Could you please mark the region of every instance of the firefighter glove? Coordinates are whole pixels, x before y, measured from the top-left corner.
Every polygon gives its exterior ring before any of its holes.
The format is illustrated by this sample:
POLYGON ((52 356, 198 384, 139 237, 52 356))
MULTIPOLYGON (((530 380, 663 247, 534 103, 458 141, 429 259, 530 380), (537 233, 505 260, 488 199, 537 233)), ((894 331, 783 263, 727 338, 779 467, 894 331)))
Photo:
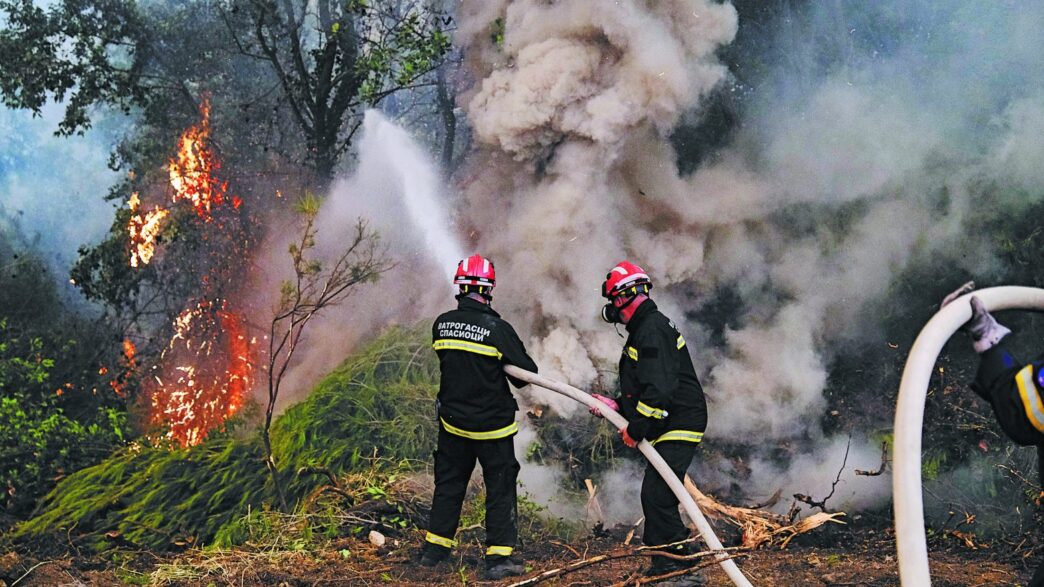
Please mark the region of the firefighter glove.
POLYGON ((987 310, 984 303, 974 295, 970 300, 972 311, 972 316, 966 326, 973 341, 973 347, 976 353, 982 354, 999 343, 1005 336, 1011 333, 1010 329, 998 323, 987 310))
MULTIPOLYGON (((619 406, 617 402, 611 398, 597 394, 591 394, 594 399, 615 411, 619 412, 619 406)), ((604 417, 598 405, 589 408, 590 413, 598 417, 604 417)))
POLYGON ((619 432, 624 444, 630 448, 636 448, 639 441, 631 437, 628 433, 628 428, 622 428, 619 432))

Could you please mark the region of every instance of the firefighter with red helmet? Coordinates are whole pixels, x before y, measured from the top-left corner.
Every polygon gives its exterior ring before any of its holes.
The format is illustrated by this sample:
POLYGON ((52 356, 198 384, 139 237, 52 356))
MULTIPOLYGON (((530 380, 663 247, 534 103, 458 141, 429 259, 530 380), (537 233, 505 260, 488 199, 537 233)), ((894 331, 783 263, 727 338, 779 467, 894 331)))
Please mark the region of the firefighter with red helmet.
MULTIPOLYGON (((979 298, 972 295, 969 299, 973 315, 962 329, 971 336, 974 351, 980 356, 980 363, 971 387, 974 392, 990 404, 1001 428, 1016 444, 1023 446, 1035 446, 1037 451, 1039 483, 1044 487, 1044 354, 1029 362, 1017 358, 1010 348, 1012 330, 997 322, 979 298)), ((974 290, 974 282, 968 282, 947 296, 940 306, 945 306, 961 296, 974 290)), ((1028 587, 1044 587, 1044 565, 1039 565, 1028 587)))
POLYGON ((492 292, 496 282, 494 264, 477 253, 459 262, 454 279, 459 290, 457 308, 441 315, 435 320, 432 330, 433 347, 440 361, 441 378, 437 401, 437 413, 440 425, 437 448, 434 454, 435 485, 429 527, 422 550, 421 565, 434 566, 446 559, 455 543, 454 539, 467 486, 477 460, 481 464, 486 491, 486 535, 485 578, 496 579, 524 573, 524 568, 513 556, 517 541, 517 508, 516 483, 520 466, 514 455, 513 438, 518 429, 514 416, 518 406, 509 389, 508 381, 520 388, 527 383, 506 376, 502 366, 509 364, 534 372, 538 370, 512 326, 491 308, 492 292))
MULTIPOLYGON (((707 421, 706 401, 684 339, 673 322, 661 313, 649 294, 653 284, 645 270, 624 260, 611 269, 602 285, 602 296, 608 300, 601 313, 605 322, 625 324, 628 335, 619 363, 620 396, 615 400, 599 395, 595 398, 625 415, 630 424, 619 432, 626 445, 633 448, 643 439, 652 443, 679 479, 683 478, 702 439, 707 421)), ((690 534, 680 518, 678 498, 650 464, 646 469, 641 491, 641 500, 646 522, 642 541, 647 545, 665 545, 685 540, 690 534)), ((651 576, 664 574, 692 564, 661 556, 655 556, 647 574, 651 576)), ((686 575, 663 585, 698 585, 703 583, 700 576, 686 575)), ((685 547, 672 547, 678 553, 688 552, 685 547)))

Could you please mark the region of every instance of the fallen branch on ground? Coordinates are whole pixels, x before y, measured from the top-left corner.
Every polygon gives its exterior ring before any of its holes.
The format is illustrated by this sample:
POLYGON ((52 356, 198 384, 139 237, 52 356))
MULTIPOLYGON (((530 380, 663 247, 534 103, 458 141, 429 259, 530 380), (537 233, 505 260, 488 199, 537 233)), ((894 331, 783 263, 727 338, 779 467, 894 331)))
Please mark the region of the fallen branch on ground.
MULTIPOLYGON (((545 571, 534 577, 510 585, 509 587, 527 587, 604 562, 640 556, 661 556, 677 560, 693 560, 720 555, 722 551, 704 551, 692 554, 682 555, 659 550, 663 547, 695 542, 695 537, 669 545, 645 546, 622 552, 618 551, 574 562, 562 567, 545 571)), ((695 569, 718 563, 718 558, 693 568, 695 569)), ((743 549, 739 547, 734 547, 723 549, 733 553, 743 549)), ((729 558, 734 558, 736 554, 730 554, 729 558)))
POLYGON ((855 475, 866 476, 879 476, 885 471, 889 461, 888 456, 887 442, 882 442, 882 458, 880 467, 874 471, 866 471, 858 469, 854 470, 855 475))
MULTIPOLYGON (((610 587, 625 587, 628 585, 642 585, 649 584, 697 572, 712 565, 717 564, 718 561, 709 561, 687 568, 674 571, 661 575, 640 577, 636 579, 628 578, 627 580, 610 585, 610 587)), ((746 554, 738 554, 729 558, 738 558, 746 554)))
POLYGON ((810 531, 828 522, 844 523, 836 518, 844 516, 844 512, 830 513, 818 513, 793 523, 785 516, 755 509, 726 505, 701 492, 686 475, 684 485, 702 510, 708 516, 723 520, 742 529, 742 547, 752 549, 779 540, 781 548, 785 548, 794 536, 810 531))

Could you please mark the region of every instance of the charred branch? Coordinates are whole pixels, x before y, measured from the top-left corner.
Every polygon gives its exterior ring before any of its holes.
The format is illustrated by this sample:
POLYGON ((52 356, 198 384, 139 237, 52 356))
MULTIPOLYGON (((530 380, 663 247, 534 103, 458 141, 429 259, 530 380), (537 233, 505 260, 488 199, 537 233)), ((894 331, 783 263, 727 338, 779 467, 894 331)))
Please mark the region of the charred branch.
POLYGON ((826 502, 833 496, 840 481, 840 478, 847 464, 847 460, 850 450, 851 438, 849 437, 842 465, 838 471, 837 475, 831 486, 830 493, 821 500, 816 500, 811 496, 798 493, 793 495, 794 499, 813 507, 818 507, 822 512, 827 513, 826 502))
POLYGON ((887 443, 883 442, 882 445, 882 451, 881 464, 878 469, 871 471, 866 471, 858 469, 854 470, 855 475, 866 476, 878 476, 884 473, 887 467, 889 461, 887 443))

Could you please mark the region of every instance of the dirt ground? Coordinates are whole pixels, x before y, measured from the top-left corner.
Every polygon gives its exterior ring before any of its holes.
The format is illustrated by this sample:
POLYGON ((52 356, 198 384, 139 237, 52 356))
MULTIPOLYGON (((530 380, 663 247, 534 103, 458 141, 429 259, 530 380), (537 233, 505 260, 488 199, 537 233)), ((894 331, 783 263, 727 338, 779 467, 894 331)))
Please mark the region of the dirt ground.
MULTIPOLYGON (((617 557, 544 581, 540 585, 577 586, 635 585, 647 563, 646 557, 608 535, 587 538, 568 544, 557 542, 525 546, 523 554, 528 572, 524 577, 494 582, 481 580, 482 549, 476 541, 461 547, 451 562, 431 570, 416 564, 420 535, 413 541, 392 539, 380 549, 365 540, 345 539, 334 541, 321 550, 280 551, 240 549, 226 552, 189 551, 175 556, 158 557, 150 553, 126 552, 101 560, 65 556, 45 559, 9 552, 0 558, 0 586, 100 585, 158 585, 204 587, 271 585, 294 587, 330 585, 473 585, 506 586, 579 561, 607 553, 617 557)), ((740 553, 737 562, 755 586, 884 586, 899 585, 894 538, 888 529, 847 528, 843 531, 792 542, 786 550, 769 549, 740 553)), ((930 546, 933 586, 965 586, 1026 585, 1030 572, 1010 546, 1002 545, 972 550, 955 542, 930 546)), ((710 587, 731 585, 721 569, 711 566, 702 571, 710 587)))

